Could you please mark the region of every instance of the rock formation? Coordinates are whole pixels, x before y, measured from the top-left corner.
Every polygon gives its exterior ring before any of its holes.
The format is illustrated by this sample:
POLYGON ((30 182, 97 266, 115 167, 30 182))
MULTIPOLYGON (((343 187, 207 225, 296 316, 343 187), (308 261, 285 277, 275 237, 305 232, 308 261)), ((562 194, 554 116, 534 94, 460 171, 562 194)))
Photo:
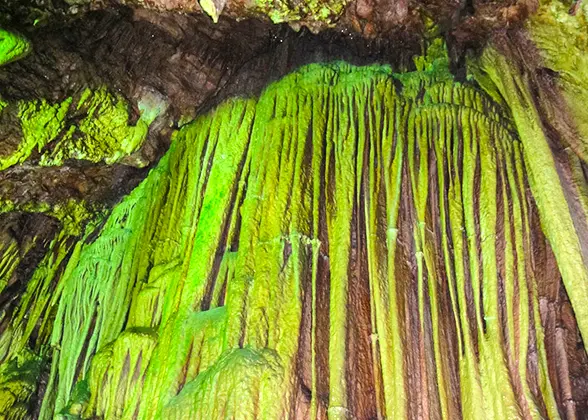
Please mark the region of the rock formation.
POLYGON ((237 2, 220 0, 135 2, 2 0, 0 8, 0 186, 0 415, 6 418, 201 419, 404 419, 588 419, 588 359, 582 338, 588 336, 588 22, 588 6, 579 1, 391 1, 237 2))

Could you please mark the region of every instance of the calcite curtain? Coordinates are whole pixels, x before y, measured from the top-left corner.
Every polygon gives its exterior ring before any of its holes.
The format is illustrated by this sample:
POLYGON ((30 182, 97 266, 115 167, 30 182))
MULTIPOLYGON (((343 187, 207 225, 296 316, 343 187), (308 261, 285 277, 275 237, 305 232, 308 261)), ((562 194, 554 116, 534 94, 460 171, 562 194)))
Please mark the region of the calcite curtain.
MULTIPOLYGON (((563 385, 545 336, 540 302, 562 275, 583 332, 585 284, 568 288, 585 275, 580 246, 555 168, 540 151, 542 143, 522 136, 525 120, 531 132, 536 119, 524 109, 524 88, 512 100, 512 116, 472 83, 457 83, 443 66, 431 65, 412 73, 394 73, 386 66, 355 67, 342 62, 307 66, 268 87, 259 98, 234 98, 179 130, 168 153, 146 179, 108 215, 96 217, 79 239, 66 230, 56 237, 33 276, 0 341, 1 357, 14 365, 3 371, 3 404, 15 416, 26 412, 43 358, 26 349, 33 338, 52 363, 39 417, 68 416, 115 418, 275 419, 294 418, 391 418, 466 419, 559 418, 567 407, 558 395, 563 385)), ((487 77, 513 96, 519 79, 505 79, 487 70, 509 65, 497 52, 485 55, 487 77)), ((8 251, 2 258, 2 271, 11 264, 8 251)))

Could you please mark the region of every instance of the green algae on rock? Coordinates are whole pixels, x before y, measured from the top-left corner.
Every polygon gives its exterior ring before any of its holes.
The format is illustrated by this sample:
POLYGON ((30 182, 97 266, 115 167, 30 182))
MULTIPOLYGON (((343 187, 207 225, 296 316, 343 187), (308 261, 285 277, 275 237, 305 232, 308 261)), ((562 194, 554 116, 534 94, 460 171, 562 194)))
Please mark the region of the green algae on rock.
MULTIPOLYGON (((39 268, 25 304, 47 309, 34 311, 45 330, 33 346, 51 346, 51 373, 41 412, 41 419, 55 416, 122 418, 317 418, 438 416, 442 418, 559 418, 552 385, 552 363, 545 354, 537 282, 542 275, 531 261, 535 248, 545 246, 545 237, 529 228, 538 211, 565 278, 576 254, 560 258, 561 245, 554 233, 572 238, 574 226, 555 223, 537 182, 559 183, 557 174, 545 171, 543 181, 534 178, 536 164, 524 149, 534 146, 535 137, 526 137, 514 108, 514 122, 486 95, 468 84, 455 83, 448 73, 430 66, 424 71, 396 75, 386 66, 358 67, 337 63, 307 66, 268 87, 258 99, 232 99, 177 132, 170 150, 145 181, 118 205, 102 226, 89 226, 80 240, 63 233, 46 263, 48 275, 39 268), (49 305, 45 294, 31 292, 52 282, 59 286, 49 305)), ((25 348, 21 337, 18 346, 8 347, 4 360, 11 361, 25 348)), ((577 319, 582 329, 587 319, 577 319)))

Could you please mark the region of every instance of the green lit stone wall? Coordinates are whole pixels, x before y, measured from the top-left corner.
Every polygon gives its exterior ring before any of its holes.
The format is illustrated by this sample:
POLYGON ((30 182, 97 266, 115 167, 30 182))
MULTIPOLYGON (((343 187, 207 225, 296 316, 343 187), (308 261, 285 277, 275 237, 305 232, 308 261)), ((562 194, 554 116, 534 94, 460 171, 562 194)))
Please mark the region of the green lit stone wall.
POLYGON ((30 52, 31 47, 27 40, 21 36, 0 28, 0 66, 14 61, 21 58, 30 52))
MULTIPOLYGON (((439 63, 414 73, 395 74, 385 66, 355 67, 340 63, 307 66, 268 87, 258 99, 233 99, 178 131, 169 152, 141 185, 125 198, 101 224, 88 226, 81 238, 65 231, 55 239, 31 281, 0 342, 3 360, 0 392, 13 399, 0 410, 16 416, 35 388, 26 375, 42 361, 52 364, 40 418, 55 416, 118 418, 346 418, 350 416, 401 418, 559 418, 543 338, 537 283, 545 275, 532 257, 546 242, 536 229, 539 214, 575 308, 585 297, 585 269, 557 174, 543 153, 531 156, 527 150, 541 151, 541 138, 532 135, 534 115, 519 112, 520 99, 512 98, 513 116, 507 115, 479 89, 455 82, 439 63), (15 380, 12 366, 19 361, 32 367, 15 380)), ((488 75, 506 95, 514 89, 497 73, 488 75)), ((587 320, 581 308, 576 312, 581 330, 586 332, 587 320)), ((1 263, 10 268, 9 253, 1 263)))
MULTIPOLYGON (((29 168, 62 167, 72 163, 80 166, 94 164, 112 165, 116 163, 139 168, 147 166, 150 162, 142 155, 142 149, 149 135, 149 128, 156 118, 166 112, 168 105, 161 95, 146 91, 138 98, 135 116, 130 103, 119 93, 115 93, 104 85, 96 87, 77 88, 77 93, 60 101, 43 98, 22 100, 5 100, 0 97, 0 172, 12 169, 18 171, 23 164, 29 168)), ((103 203, 89 203, 75 196, 57 203, 31 200, 16 201, 2 189, 0 193, 0 215, 13 212, 44 213, 58 219, 69 233, 79 235, 85 224, 104 208, 103 203)), ((22 58, 32 48, 22 36, 0 29, 0 66, 22 58)), ((7 262, 8 266, 13 266, 13 262, 7 262)))
POLYGON ((38 162, 40 166, 51 166, 62 165, 65 160, 72 159, 112 164, 137 151, 146 138, 149 126, 166 105, 157 103, 145 105, 136 124, 129 124, 129 112, 127 102, 119 95, 112 94, 105 86, 94 90, 88 88, 80 92, 75 99, 71 97, 56 103, 51 103, 44 99, 5 103, 0 112, 6 113, 4 117, 18 119, 22 133, 20 138, 13 140, 15 147, 0 154, 0 170, 6 169, 29 159, 35 150, 39 155, 38 162))

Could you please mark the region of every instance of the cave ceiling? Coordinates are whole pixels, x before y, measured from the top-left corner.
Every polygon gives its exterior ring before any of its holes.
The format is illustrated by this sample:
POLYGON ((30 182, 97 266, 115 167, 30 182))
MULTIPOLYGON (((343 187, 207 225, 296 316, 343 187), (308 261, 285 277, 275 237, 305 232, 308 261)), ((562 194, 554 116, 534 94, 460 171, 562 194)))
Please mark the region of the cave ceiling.
MULTIPOLYGON (((388 63, 400 71, 414 68, 413 57, 421 53, 428 40, 442 38, 447 42, 452 69, 459 78, 465 78, 465 55, 477 50, 494 35, 518 27, 536 7, 532 1, 357 1, 329 1, 265 4, 221 1, 219 16, 210 16, 196 1, 169 1, 1 0, 0 5, 0 23, 24 35, 32 47, 25 59, 0 68, 0 94, 4 100, 16 102, 42 98, 52 103, 62 102, 68 98, 79 99, 85 89, 103 88, 129 102, 128 117, 131 126, 139 117, 139 101, 146 97, 165 102, 165 109, 150 128, 139 150, 124 160, 104 164, 67 159, 58 167, 40 167, 34 163, 40 156, 26 156, 27 164, 17 167, 4 167, 0 174, 2 197, 20 206, 35 202, 51 205, 71 197, 102 203, 114 201, 133 187, 146 174, 144 169, 157 161, 167 149, 173 129, 229 96, 259 93, 263 87, 301 65, 318 61, 343 59, 355 64, 388 63)), ((20 140, 21 133, 14 113, 4 113, 1 128, 8 154, 20 140)), ((64 119, 80 119, 83 112, 68 116, 64 119)))

